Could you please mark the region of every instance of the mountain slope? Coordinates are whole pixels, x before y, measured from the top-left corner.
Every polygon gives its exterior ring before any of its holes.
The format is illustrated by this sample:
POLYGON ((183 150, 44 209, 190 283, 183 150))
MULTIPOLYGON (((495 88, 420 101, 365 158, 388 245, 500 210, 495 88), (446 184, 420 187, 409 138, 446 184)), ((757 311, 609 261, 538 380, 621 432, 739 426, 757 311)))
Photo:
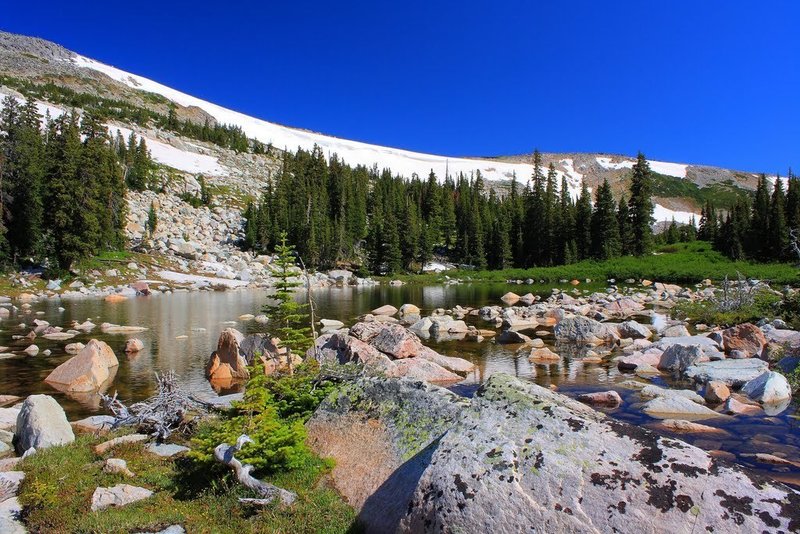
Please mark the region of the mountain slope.
MULTIPOLYGON (((279 149, 294 150, 298 148, 310 149, 317 144, 328 155, 335 153, 348 163, 391 168, 394 173, 409 177, 415 174, 424 177, 433 170, 440 179, 447 174, 479 172, 497 187, 505 187, 514 175, 522 183, 528 182, 533 171, 529 156, 486 158, 450 157, 426 154, 343 139, 280 125, 246 115, 200 99, 145 78, 87 58, 44 40, 0 32, 0 92, 14 94, 13 82, 21 79, 37 85, 49 82, 75 91, 123 101, 163 114, 168 112, 171 102, 176 105, 180 119, 240 126, 247 136, 279 149)), ((733 197, 755 187, 755 175, 713 167, 651 161, 651 167, 656 173, 656 219, 662 221, 673 218, 685 223, 698 212, 704 198, 733 197)), ((240 158, 230 158, 227 166, 222 154, 208 155, 209 149, 176 137, 168 132, 143 130, 128 124, 112 124, 125 133, 129 128, 146 137, 156 160, 185 172, 216 175, 239 174, 244 181, 263 176, 256 163, 243 171, 240 158)), ((566 176, 571 191, 576 194, 584 178, 592 188, 607 178, 618 195, 623 193, 634 158, 601 154, 544 154, 544 164, 554 163, 560 178, 566 176)), ((47 106, 53 114, 63 110, 56 106, 47 106)), ((249 190, 256 191, 262 180, 257 180, 249 190)))

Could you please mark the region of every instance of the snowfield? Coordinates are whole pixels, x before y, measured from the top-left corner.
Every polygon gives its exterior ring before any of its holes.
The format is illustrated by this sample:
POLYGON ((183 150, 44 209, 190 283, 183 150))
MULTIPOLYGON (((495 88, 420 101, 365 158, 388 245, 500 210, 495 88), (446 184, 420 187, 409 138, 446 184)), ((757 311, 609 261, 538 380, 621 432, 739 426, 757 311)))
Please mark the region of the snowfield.
MULTIPOLYGON (((467 176, 479 170, 486 180, 509 180, 515 175, 522 185, 529 181, 533 172, 533 166, 525 163, 512 163, 466 158, 454 158, 420 153, 348 140, 283 126, 233 111, 181 92, 143 77, 135 75, 76 54, 70 61, 76 65, 100 72, 130 87, 159 94, 183 106, 197 106, 213 116, 218 122, 240 126, 248 136, 275 147, 295 150, 299 147, 310 151, 315 144, 321 147, 328 157, 335 153, 348 164, 372 167, 377 163, 380 167, 390 168, 394 173, 409 177, 415 174, 424 179, 432 169, 442 181, 446 172, 453 176, 463 173, 467 176)), ((566 174, 572 196, 577 196, 580 189, 580 180, 582 176, 573 170, 566 174)), ((557 171, 559 183, 565 172, 557 171)))
MULTIPOLYGON (((218 158, 211 156, 183 150, 145 136, 144 139, 153 159, 157 162, 174 168, 178 170, 196 174, 200 174, 216 176, 224 176, 229 173, 219 164, 218 158)), ((109 131, 115 136, 118 129, 126 140, 131 133, 131 129, 116 125, 109 125, 109 131)), ((144 137, 137 134, 137 139, 144 137)))
MULTIPOLYGON (((681 178, 686 178, 687 165, 683 164, 656 161, 648 160, 651 170, 660 174, 681 178)), ((614 163, 610 157, 597 157, 595 161, 602 167, 609 170, 628 169, 632 168, 636 161, 632 159, 626 159, 614 163)))
POLYGON ((699 223, 699 217, 695 214, 691 212, 671 210, 656 203, 654 207, 653 217, 657 223, 660 222, 669 222, 674 218, 675 222, 688 224, 693 216, 695 219, 695 224, 699 223))

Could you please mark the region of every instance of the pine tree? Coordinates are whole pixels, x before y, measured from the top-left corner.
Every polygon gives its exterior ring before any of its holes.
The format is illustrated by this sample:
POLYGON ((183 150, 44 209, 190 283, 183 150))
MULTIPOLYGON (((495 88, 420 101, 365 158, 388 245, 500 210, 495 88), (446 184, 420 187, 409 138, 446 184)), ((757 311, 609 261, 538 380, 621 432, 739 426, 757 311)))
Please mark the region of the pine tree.
POLYGON ((653 224, 652 179, 650 167, 644 155, 640 151, 633 167, 629 205, 631 228, 633 238, 630 251, 635 255, 644 255, 651 251, 653 243, 653 238, 651 225, 653 224))
POLYGON ((155 232, 157 228, 158 219, 156 210, 154 202, 151 202, 148 212, 147 221, 147 229, 148 233, 152 236, 155 232))
POLYGON ((592 252, 591 224, 592 216, 592 208, 589 190, 585 180, 582 183, 581 192, 576 204, 575 211, 575 228, 576 260, 582 260, 590 257, 592 252))
POLYGON ((250 201, 247 205, 244 213, 245 223, 245 229, 244 246, 245 250, 253 251, 257 250, 258 244, 259 214, 254 202, 250 201))
POLYGON ((620 199, 617 212, 617 220, 619 229, 620 241, 620 250, 622 255, 627 255, 631 254, 631 247, 633 240, 633 234, 628 205, 627 201, 624 195, 620 199))
POLYGON ((787 257, 789 237, 785 212, 786 200, 782 181, 780 177, 776 177, 770 208, 769 216, 767 240, 766 244, 767 258, 774 261, 784 259, 787 257))
POLYGON ((559 217, 560 225, 559 223, 558 241, 560 248, 560 254, 559 259, 561 264, 568 264, 577 260, 577 249, 575 239, 575 206, 569 191, 568 183, 565 175, 561 181, 559 208, 560 212, 559 217))
POLYGON ((606 179, 598 188, 596 194, 596 200, 591 219, 591 251, 594 258, 604 260, 619 256, 621 247, 619 239, 619 231, 616 207, 608 180, 606 179))
POLYGON ((41 118, 34 102, 30 100, 19 110, 15 123, 1 126, 7 133, 3 178, 7 185, 12 199, 8 209, 8 242, 13 256, 37 257, 41 249, 43 234, 43 211, 42 192, 46 169, 46 165, 43 139, 40 132, 41 118))
POLYGON ((788 178, 788 188, 786 202, 786 219, 788 229, 797 231, 800 227, 800 180, 789 171, 788 178))
POLYGON ((770 208, 770 197, 766 175, 762 174, 759 177, 751 213, 750 224, 750 232, 747 247, 747 251, 748 255, 763 260, 769 258, 771 241, 769 236, 770 208))
POLYGON ((281 340, 281 346, 303 356, 313 343, 311 335, 309 310, 307 305, 298 303, 295 297, 294 290, 304 285, 296 279, 302 275, 302 271, 298 268, 295 247, 287 242, 287 232, 282 232, 278 237, 278 243, 275 248, 276 256, 274 263, 275 291, 274 298, 277 303, 268 303, 265 308, 269 320, 270 332, 281 340))
POLYGON ((679 229, 674 217, 673 216, 672 220, 665 233, 665 240, 667 244, 674 244, 680 241, 680 234, 679 229))

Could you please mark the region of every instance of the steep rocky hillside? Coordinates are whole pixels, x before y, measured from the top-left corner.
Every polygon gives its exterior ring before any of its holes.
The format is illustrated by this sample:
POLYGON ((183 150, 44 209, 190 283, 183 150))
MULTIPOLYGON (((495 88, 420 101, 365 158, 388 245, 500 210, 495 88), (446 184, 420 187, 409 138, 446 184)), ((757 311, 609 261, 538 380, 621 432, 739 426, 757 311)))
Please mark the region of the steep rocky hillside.
MULTIPOLYGON (((119 110, 120 120, 109 123, 111 130, 120 129, 125 136, 131 130, 145 137, 156 161, 164 165, 164 173, 169 176, 169 192, 174 193, 197 187, 196 176, 201 173, 218 192, 225 208, 237 207, 246 196, 257 195, 265 180, 275 168, 281 149, 311 148, 315 144, 321 146, 326 154, 336 153, 350 164, 379 165, 409 177, 414 173, 425 177, 432 169, 440 178, 447 174, 481 172, 494 188, 506 188, 513 176, 525 183, 531 175, 530 155, 490 158, 445 157, 365 144, 283 126, 235 112, 180 92, 147 79, 95 61, 44 40, 0 32, 0 93, 19 96, 33 92, 41 103, 40 107, 55 115, 70 107, 69 103, 87 95, 111 109, 119 110), (241 154, 207 143, 181 137, 172 132, 153 128, 150 122, 125 120, 147 112, 154 116, 166 117, 171 107, 179 120, 197 123, 236 125, 251 139, 256 139, 268 147, 270 155, 241 154)), ((726 204, 755 187, 756 174, 712 167, 653 161, 651 165, 656 174, 656 220, 688 221, 707 198, 726 204)), ((577 192, 583 179, 593 188, 607 177, 618 194, 625 190, 634 158, 627 156, 584 153, 580 154, 544 154, 544 164, 554 163, 560 177, 566 176, 571 190, 577 192)), ((131 235, 135 240, 145 214, 138 209, 144 204, 133 194, 131 235)))

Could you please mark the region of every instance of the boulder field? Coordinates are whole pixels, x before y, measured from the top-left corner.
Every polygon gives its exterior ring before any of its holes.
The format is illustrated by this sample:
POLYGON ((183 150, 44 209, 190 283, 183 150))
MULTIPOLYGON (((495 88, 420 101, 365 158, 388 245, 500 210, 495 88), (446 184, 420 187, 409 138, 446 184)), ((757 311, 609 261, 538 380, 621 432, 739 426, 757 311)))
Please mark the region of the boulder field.
POLYGON ((504 374, 494 374, 470 401, 437 386, 413 380, 365 377, 345 386, 325 401, 307 424, 310 446, 319 454, 337 461, 331 477, 342 495, 358 510, 358 519, 367 532, 630 532, 652 533, 705 532, 787 532, 800 530, 800 494, 787 486, 753 475, 698 448, 610 418, 566 396, 504 374))

